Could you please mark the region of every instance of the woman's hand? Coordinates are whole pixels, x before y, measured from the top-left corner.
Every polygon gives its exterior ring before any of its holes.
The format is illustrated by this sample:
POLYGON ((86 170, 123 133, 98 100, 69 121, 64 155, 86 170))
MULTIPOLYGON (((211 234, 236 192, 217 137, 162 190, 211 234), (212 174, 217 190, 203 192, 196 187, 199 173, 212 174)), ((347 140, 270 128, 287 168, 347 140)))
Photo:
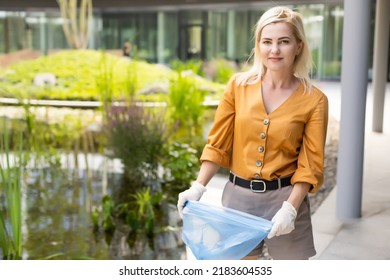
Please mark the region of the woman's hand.
POLYGON ((289 233, 295 229, 295 225, 294 225, 297 214, 297 212, 293 205, 289 202, 288 201, 284 201, 282 206, 280 210, 275 214, 271 221, 272 221, 273 225, 270 232, 267 237, 270 239, 271 238, 275 236, 278 236, 289 233))
POLYGON ((178 201, 177 206, 180 217, 182 218, 182 211, 185 205, 185 204, 188 200, 192 200, 199 201, 206 189, 203 185, 196 181, 194 182, 193 182, 190 188, 185 191, 180 193, 178 197, 178 201))

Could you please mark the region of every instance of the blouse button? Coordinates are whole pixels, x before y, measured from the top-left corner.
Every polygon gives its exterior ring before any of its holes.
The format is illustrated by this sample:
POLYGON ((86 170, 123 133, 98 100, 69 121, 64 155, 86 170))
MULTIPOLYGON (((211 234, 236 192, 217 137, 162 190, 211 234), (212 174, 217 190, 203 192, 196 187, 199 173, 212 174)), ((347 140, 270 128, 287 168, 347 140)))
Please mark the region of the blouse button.
POLYGON ((261 139, 265 139, 266 138, 266 134, 264 132, 260 134, 261 139))
POLYGON ((259 146, 258 148, 258 152, 263 153, 264 151, 264 147, 263 146, 259 146))
POLYGON ((261 178, 259 174, 255 174, 254 178, 256 179, 260 179, 261 178))
POLYGON ((269 123, 269 119, 264 119, 263 123, 265 124, 263 125, 268 125, 269 123))
POLYGON ((257 167, 261 167, 262 166, 262 162, 260 161, 256 161, 256 165, 257 167))

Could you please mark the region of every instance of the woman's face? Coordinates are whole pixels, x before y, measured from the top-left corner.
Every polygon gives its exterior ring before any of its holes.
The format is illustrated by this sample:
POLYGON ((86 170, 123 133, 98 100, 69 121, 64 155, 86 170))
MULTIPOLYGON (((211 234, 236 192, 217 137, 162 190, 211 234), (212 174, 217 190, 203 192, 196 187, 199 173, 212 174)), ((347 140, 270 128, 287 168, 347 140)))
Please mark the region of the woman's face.
POLYGON ((294 63, 296 57, 302 49, 302 42, 298 42, 293 34, 291 26, 287 23, 283 22, 272 23, 265 26, 262 31, 259 43, 260 56, 263 64, 267 69, 267 71, 290 71, 292 75, 294 63))

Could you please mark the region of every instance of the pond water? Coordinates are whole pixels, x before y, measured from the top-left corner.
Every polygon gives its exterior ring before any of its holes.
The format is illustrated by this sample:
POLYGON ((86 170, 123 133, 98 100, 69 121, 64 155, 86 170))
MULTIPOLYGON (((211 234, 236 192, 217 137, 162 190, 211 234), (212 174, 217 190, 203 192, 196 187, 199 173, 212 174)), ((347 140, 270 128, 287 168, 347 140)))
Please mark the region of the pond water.
POLYGON ((121 173, 109 173, 105 175, 102 171, 73 170, 69 169, 65 170, 37 169, 26 172, 23 189, 23 216, 24 222, 22 226, 23 246, 23 259, 157 259, 186 259, 185 246, 181 239, 181 229, 178 225, 176 209, 173 205, 166 205, 167 215, 175 216, 167 219, 167 230, 155 235, 152 241, 144 237, 138 237, 136 241, 129 237, 129 228, 119 225, 111 236, 106 235, 103 230, 95 231, 93 226, 91 214, 94 208, 100 206, 103 194, 109 194, 121 185, 121 173), (108 189, 103 182, 109 182, 108 189))
MULTIPOLYGON (((60 166, 64 169, 36 168, 34 164, 26 170, 23 182, 22 214, 23 220, 22 229, 23 249, 22 258, 34 260, 39 259, 163 259, 187 259, 186 247, 181 238, 181 227, 175 205, 164 204, 162 208, 165 218, 164 229, 155 234, 152 240, 142 236, 135 238, 129 234, 129 228, 119 223, 112 236, 105 234, 103 230, 95 231, 92 219, 92 213, 95 208, 101 206, 103 196, 110 193, 121 187, 122 171, 122 166, 115 163, 110 167, 104 169, 104 161, 101 155, 87 155, 79 154, 76 160, 63 155, 60 166), (76 161, 77 169, 73 169, 76 161)), ((206 112, 201 134, 206 141, 211 125, 215 109, 210 109, 206 112)), ((54 113, 47 108, 41 116, 57 116, 70 113, 56 109, 54 113)), ((0 114, 18 116, 18 113, 23 116, 22 112, 6 111, 1 107, 0 114)), ((0 203, 3 198, 0 191, 0 203)), ((0 248, 0 260, 2 255, 0 248)), ((4 155, 0 155, 1 160, 4 155)))

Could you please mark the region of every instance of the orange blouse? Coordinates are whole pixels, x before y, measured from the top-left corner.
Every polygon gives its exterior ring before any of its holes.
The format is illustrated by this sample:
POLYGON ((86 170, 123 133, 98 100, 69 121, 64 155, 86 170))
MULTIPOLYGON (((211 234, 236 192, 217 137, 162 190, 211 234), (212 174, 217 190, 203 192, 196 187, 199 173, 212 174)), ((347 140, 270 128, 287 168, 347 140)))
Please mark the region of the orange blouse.
POLYGON ((323 183, 324 150, 328 123, 328 100, 325 94, 312 85, 310 94, 304 91, 304 84, 300 85, 294 93, 276 109, 272 113, 267 114, 262 98, 261 87, 261 82, 252 85, 240 86, 236 84, 236 75, 234 75, 228 83, 215 115, 214 123, 209 134, 207 143, 200 158, 201 161, 210 161, 229 169, 240 177, 248 179, 258 179, 273 180, 277 178, 292 175, 291 183, 304 182, 312 185, 310 192, 315 193, 323 183))

